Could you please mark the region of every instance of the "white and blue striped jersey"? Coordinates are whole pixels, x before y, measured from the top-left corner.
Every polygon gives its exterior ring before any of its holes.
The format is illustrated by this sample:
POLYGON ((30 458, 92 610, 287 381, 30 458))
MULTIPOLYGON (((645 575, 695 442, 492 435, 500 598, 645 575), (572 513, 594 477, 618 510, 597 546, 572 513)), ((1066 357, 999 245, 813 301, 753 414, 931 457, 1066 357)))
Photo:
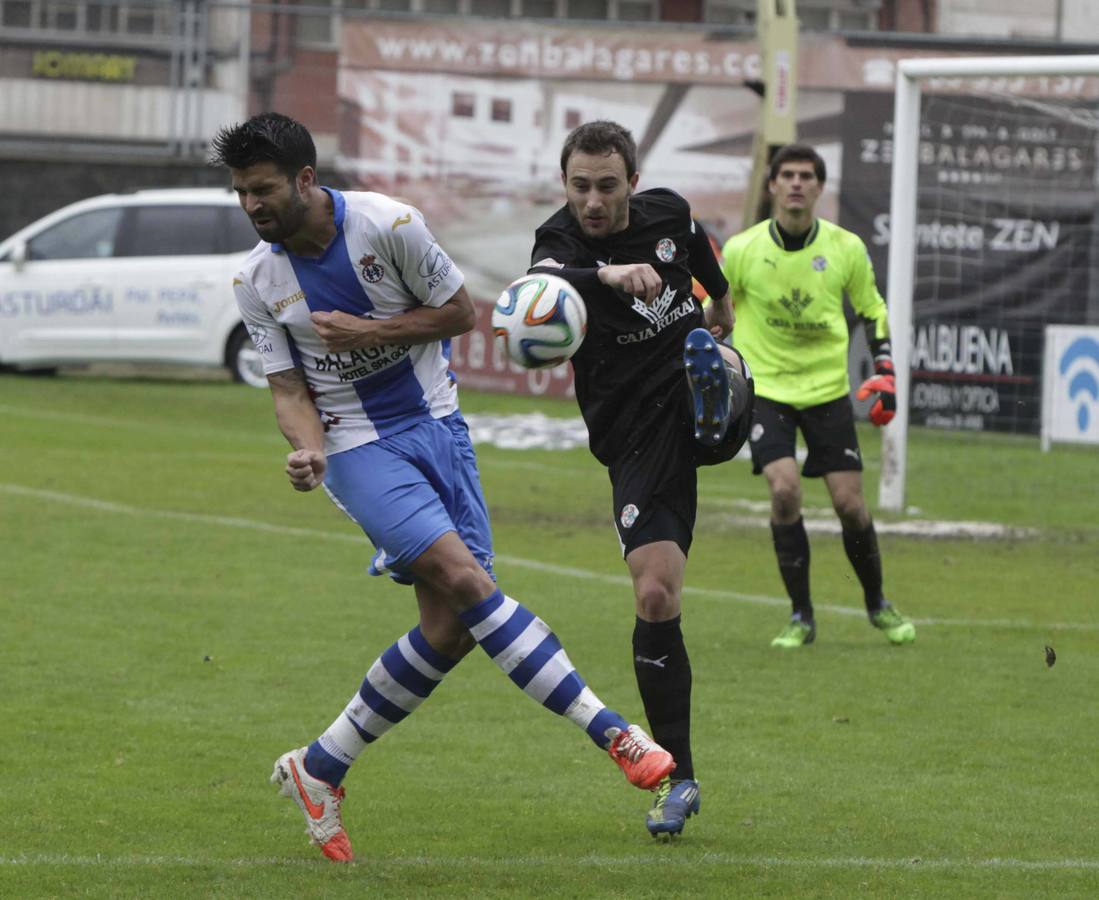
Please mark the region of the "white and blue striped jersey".
POLYGON ((326 188, 333 201, 336 235, 320 258, 298 257, 276 243, 261 242, 251 253, 233 283, 238 307, 268 374, 301 367, 325 429, 325 452, 340 452, 398 432, 424 420, 446 416, 457 409, 456 386, 448 372, 449 340, 416 345, 393 345, 335 353, 328 351, 310 323, 309 312, 337 310, 384 320, 422 305, 440 308, 463 284, 463 275, 432 236, 418 210, 376 192, 340 192, 326 188))

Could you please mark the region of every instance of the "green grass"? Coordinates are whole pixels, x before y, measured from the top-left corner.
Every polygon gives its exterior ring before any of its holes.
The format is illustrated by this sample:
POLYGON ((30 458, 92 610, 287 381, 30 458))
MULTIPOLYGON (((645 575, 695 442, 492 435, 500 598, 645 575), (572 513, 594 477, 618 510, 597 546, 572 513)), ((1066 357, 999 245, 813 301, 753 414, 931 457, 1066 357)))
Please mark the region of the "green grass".
MULTIPOLYGON (((299 812, 265 783, 275 756, 316 736, 341 709, 375 656, 416 621, 409 592, 364 574, 370 548, 322 494, 298 495, 284 482, 282 445, 266 393, 224 383, 0 375, 0 605, 3 785, 0 824, 0 896, 7 897, 964 897, 1096 896, 1099 892, 1099 756, 1096 752, 1099 618, 1098 455, 1080 447, 1040 454, 1036 439, 913 431, 909 501, 928 518, 993 521, 1038 530, 1033 539, 996 542, 881 537, 887 592, 921 627, 915 645, 893 649, 857 615, 860 597, 837 536, 813 535, 813 587, 820 612, 816 645, 782 654, 767 647, 786 615, 767 528, 743 524, 743 500, 765 501, 766 488, 741 460, 702 471, 700 523, 689 566, 684 623, 694 671, 695 762, 703 788, 703 810, 675 845, 656 844, 643 829, 647 796, 633 790, 572 726, 538 709, 479 654, 470 656, 411 720, 366 751, 347 780, 346 822, 360 861, 349 868, 328 864, 306 843, 299 812), (1059 655, 1052 670, 1042 660, 1046 643, 1059 655)), ((611 526, 607 476, 585 450, 517 452, 483 445, 478 454, 494 522, 500 584, 550 621, 593 689, 632 719, 642 715, 631 666, 632 599, 611 526)), ((576 413, 571 403, 466 394, 466 411, 576 413)), ((862 431, 869 496, 876 496, 877 435, 862 431)), ((821 484, 806 483, 806 507, 827 507, 821 484)))

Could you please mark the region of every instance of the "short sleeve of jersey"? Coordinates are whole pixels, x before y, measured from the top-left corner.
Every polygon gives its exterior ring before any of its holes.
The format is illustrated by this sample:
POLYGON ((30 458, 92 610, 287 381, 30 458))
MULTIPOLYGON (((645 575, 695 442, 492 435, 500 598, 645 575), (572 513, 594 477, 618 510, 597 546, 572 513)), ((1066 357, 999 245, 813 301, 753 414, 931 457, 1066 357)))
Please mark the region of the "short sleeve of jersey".
POLYGON ((402 279, 414 296, 427 306, 440 307, 460 289, 464 280, 462 273, 432 235, 418 210, 394 203, 394 214, 387 237, 393 261, 401 272, 402 279))
POLYGON ((260 357, 265 373, 272 374, 292 368, 296 365, 291 348, 290 339, 283 327, 274 319, 269 310, 262 302, 241 273, 233 278, 233 287, 237 305, 244 324, 260 357))

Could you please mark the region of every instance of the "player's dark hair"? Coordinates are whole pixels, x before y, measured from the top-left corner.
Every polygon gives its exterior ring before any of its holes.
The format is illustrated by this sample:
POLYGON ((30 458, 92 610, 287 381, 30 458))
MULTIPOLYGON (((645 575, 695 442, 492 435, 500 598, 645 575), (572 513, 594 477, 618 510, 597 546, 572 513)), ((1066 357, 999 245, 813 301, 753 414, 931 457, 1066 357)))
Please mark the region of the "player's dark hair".
POLYGON ((235 169, 244 169, 261 162, 273 162, 291 181, 306 165, 316 170, 316 149, 309 131, 294 119, 275 112, 265 112, 252 117, 244 123, 221 128, 212 139, 210 164, 235 169))
POLYGON ((615 153, 621 155, 625 163, 627 178, 632 178, 637 170, 637 147, 631 132, 624 127, 612 121, 600 120, 580 125, 569 134, 563 146, 561 157, 561 169, 563 174, 566 170, 568 161, 573 153, 582 153, 592 155, 609 155, 615 153))
POLYGON ((810 145, 794 143, 782 146, 775 154, 770 163, 769 176, 769 181, 776 179, 782 164, 789 162, 809 162, 813 164, 815 174, 818 182, 823 185, 826 179, 826 168, 823 158, 810 145))

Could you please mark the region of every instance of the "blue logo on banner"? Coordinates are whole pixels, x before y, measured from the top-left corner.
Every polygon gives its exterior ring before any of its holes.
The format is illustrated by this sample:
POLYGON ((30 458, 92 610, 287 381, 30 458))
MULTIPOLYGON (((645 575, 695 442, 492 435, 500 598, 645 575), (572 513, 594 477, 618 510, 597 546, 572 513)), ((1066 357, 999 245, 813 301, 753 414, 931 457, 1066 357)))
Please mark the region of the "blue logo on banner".
POLYGON ((1089 403, 1086 396, 1090 396, 1092 403, 1099 402, 1099 379, 1096 374, 1099 370, 1099 342, 1089 337, 1080 337, 1073 341, 1063 354, 1059 363, 1060 375, 1065 376, 1075 363, 1081 360, 1085 361, 1085 366, 1075 373, 1069 382, 1068 391, 1069 399, 1073 401, 1079 400, 1077 411, 1077 423, 1081 432, 1087 431, 1090 421, 1089 403))

